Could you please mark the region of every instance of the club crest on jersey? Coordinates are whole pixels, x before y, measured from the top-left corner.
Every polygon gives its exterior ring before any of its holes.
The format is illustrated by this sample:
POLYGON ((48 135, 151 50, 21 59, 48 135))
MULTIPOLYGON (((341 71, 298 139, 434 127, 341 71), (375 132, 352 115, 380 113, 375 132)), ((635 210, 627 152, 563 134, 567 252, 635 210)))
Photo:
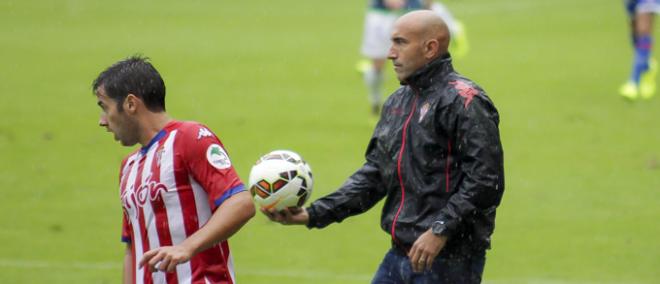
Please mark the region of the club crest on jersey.
POLYGON ((420 111, 419 118, 418 122, 422 123, 421 122, 430 108, 430 103, 427 102, 421 107, 420 111))
POLYGON ((197 139, 199 140, 205 137, 211 137, 214 135, 206 128, 203 127, 199 129, 197 139))
POLYGON ((221 146, 217 144, 211 144, 207 150, 207 159, 212 166, 218 169, 226 169, 230 167, 231 163, 229 157, 221 146))

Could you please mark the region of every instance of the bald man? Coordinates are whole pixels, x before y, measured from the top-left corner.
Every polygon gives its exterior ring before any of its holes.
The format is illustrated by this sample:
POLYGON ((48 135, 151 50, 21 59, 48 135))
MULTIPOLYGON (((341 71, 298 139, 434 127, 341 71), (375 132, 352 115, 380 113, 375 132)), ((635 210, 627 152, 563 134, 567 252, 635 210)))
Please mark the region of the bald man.
POLYGON ((454 71, 447 49, 450 39, 446 24, 432 11, 415 11, 404 15, 396 21, 391 38, 392 44, 387 57, 392 60, 397 77, 402 86, 388 99, 367 148, 365 162, 337 191, 319 199, 306 208, 280 211, 262 210, 271 220, 285 224, 303 224, 310 228, 320 228, 366 211, 385 197, 381 218, 381 228, 391 236, 392 246, 379 267, 372 283, 480 283, 485 261, 485 252, 490 246, 490 237, 494 228, 495 213, 504 189, 503 154, 498 129, 499 117, 496 109, 483 90, 473 82, 454 71))

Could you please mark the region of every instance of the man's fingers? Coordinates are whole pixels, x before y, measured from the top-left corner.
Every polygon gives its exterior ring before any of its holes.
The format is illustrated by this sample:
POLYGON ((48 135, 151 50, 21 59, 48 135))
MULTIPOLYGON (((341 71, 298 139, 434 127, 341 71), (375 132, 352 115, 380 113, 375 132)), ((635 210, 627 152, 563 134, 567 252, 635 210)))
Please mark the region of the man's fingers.
POLYGON ((417 263, 421 255, 421 253, 418 249, 416 245, 413 245, 408 254, 409 260, 410 258, 411 263, 417 263))
POLYGON ((168 255, 170 254, 166 255, 165 256, 161 262, 159 262, 156 268, 161 271, 168 271, 168 270, 170 266, 174 261, 172 259, 172 255, 168 255))
POLYGON ((269 209, 261 208, 260 211, 265 215, 272 221, 277 222, 283 224, 294 224, 295 215, 300 213, 304 210, 300 208, 286 208, 282 210, 278 211, 273 208, 269 209))
POLYGON ((421 272, 423 271, 425 266, 426 266, 426 262, 425 258, 420 257, 414 264, 414 271, 417 272, 421 272))
POLYGON ((276 211, 272 211, 271 213, 273 217, 273 221, 281 223, 284 223, 285 219, 285 218, 281 213, 276 211))
POLYGON ((161 251, 157 251, 159 252, 148 261, 148 265, 150 269, 150 270, 154 272, 158 270, 156 266, 162 260, 164 256, 164 253, 161 251))
POLYGON ((293 218, 293 216, 291 212, 287 209, 283 209, 285 210, 281 210, 280 212, 283 218, 283 223, 286 224, 290 224, 293 218))
POLYGON ((166 255, 159 264, 158 262, 157 265, 156 269, 162 271, 167 271, 168 268, 171 262, 171 257, 170 255, 166 255))
POLYGON ((426 270, 431 270, 433 262, 434 262, 434 259, 433 259, 429 257, 426 262, 426 270))
POLYGON ((414 272, 420 272, 420 266, 421 266, 425 265, 419 262, 422 261, 421 256, 421 252, 417 247, 416 245, 413 245, 408 255, 409 258, 411 262, 411 266, 412 266, 414 272))
POLYGON ((286 218, 284 214, 281 213, 283 212, 279 212, 272 208, 270 209, 261 208, 262 212, 267 215, 270 220, 276 222, 280 223, 284 223, 286 222, 286 218))
POLYGON ((147 252, 143 255, 139 263, 139 267, 142 268, 152 257, 158 253, 158 249, 154 249, 147 252))
POLYGON ((260 207, 260 211, 265 215, 272 221, 276 221, 274 220, 275 216, 273 214, 273 212, 267 209, 262 207, 261 209, 260 207))
POLYGON ((179 261, 175 260, 171 260, 173 261, 170 261, 168 267, 166 269, 167 272, 173 272, 178 264, 179 264, 179 261))
POLYGON ((422 272, 427 269, 431 269, 434 257, 432 257, 429 253, 425 251, 418 245, 414 245, 411 249, 408 254, 414 272, 422 272))

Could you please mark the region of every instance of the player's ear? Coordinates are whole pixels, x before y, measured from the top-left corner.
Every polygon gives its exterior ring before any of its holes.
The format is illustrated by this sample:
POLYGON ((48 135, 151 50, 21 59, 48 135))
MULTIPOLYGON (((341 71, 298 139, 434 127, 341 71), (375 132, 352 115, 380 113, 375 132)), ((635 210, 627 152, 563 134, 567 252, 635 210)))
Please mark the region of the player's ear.
POLYGON ((424 52, 425 58, 430 59, 436 57, 437 54, 438 56, 439 50, 439 43, 437 39, 433 39, 426 41, 424 45, 424 52))
POLYGON ((139 103, 139 99, 133 94, 129 93, 125 99, 124 100, 123 107, 126 112, 131 113, 135 113, 137 109, 139 103))

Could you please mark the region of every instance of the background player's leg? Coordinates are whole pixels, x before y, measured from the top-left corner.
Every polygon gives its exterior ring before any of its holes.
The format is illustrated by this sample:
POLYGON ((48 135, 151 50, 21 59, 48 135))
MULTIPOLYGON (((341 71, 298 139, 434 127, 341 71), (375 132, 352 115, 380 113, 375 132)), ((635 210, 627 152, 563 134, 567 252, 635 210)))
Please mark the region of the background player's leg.
POLYGON ((639 93, 642 98, 649 98, 654 95, 656 87, 655 80, 655 76, 657 72, 657 64, 651 56, 653 44, 653 30, 654 14, 649 12, 639 13, 636 15, 635 26, 635 56, 633 70, 631 75, 631 79, 638 83, 639 89, 639 93))
POLYGON ((654 14, 660 7, 660 3, 651 3, 654 1, 647 1, 642 3, 638 1, 628 1, 627 9, 631 19, 631 37, 633 45, 634 55, 629 79, 620 89, 620 94, 626 98, 630 99, 645 98, 650 98, 654 95, 656 88, 655 78, 657 71, 657 63, 651 56, 653 41, 653 28, 654 14))
POLYGON ((364 74, 364 79, 369 91, 369 96, 373 115, 378 115, 380 111, 381 102, 382 98, 383 80, 384 75, 383 70, 385 63, 385 59, 373 59, 371 68, 368 69, 364 74))

